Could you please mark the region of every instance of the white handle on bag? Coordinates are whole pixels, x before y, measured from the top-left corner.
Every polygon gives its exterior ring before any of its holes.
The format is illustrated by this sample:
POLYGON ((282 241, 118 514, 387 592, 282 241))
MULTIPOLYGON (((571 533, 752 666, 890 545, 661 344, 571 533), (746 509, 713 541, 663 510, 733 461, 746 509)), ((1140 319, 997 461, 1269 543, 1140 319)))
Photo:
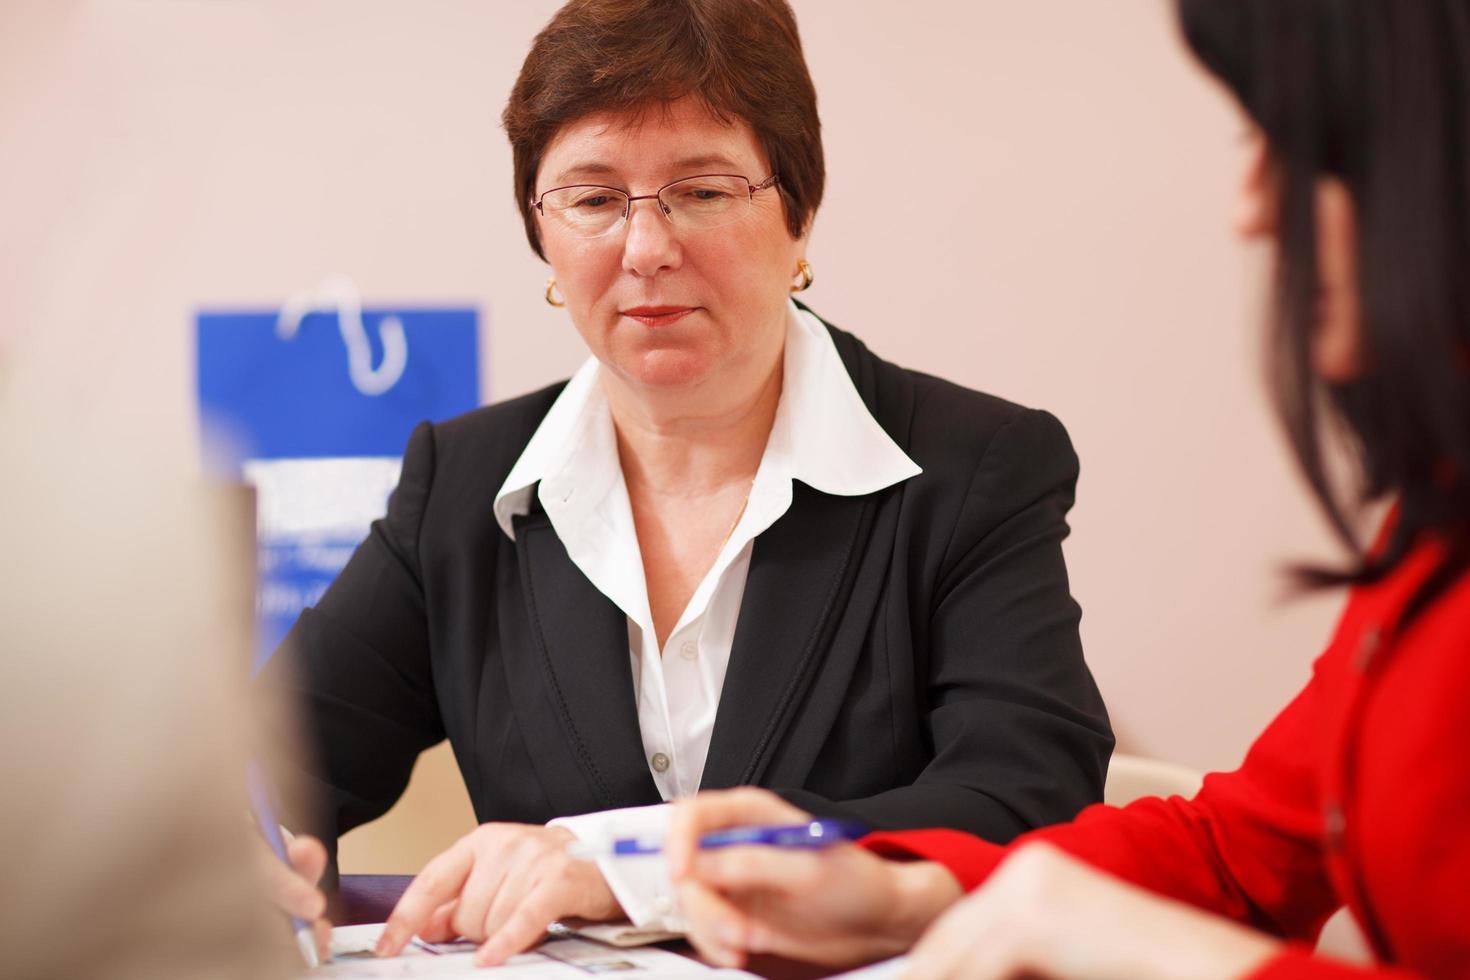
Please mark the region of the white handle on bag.
POLYGON ((278 317, 276 331, 279 338, 288 341, 295 337, 305 316, 313 312, 334 312, 338 315, 339 330, 347 350, 349 376, 355 388, 365 396, 372 397, 385 393, 399 381, 406 367, 408 351, 403 325, 396 316, 385 317, 378 328, 384 352, 382 363, 373 368, 371 346, 362 317, 360 298, 354 282, 347 275, 335 275, 324 280, 313 288, 296 294, 285 302, 278 317))

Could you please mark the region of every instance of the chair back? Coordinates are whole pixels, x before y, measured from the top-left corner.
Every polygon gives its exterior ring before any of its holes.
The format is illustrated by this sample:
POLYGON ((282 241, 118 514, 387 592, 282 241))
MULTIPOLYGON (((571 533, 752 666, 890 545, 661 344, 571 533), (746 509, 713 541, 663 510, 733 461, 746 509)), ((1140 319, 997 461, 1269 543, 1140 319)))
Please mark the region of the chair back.
POLYGON ((1202 785, 1203 774, 1197 770, 1179 764, 1116 752, 1110 762, 1104 793, 1104 801, 1111 806, 1123 806, 1141 797, 1153 796, 1166 797, 1177 795, 1192 799, 1202 785))

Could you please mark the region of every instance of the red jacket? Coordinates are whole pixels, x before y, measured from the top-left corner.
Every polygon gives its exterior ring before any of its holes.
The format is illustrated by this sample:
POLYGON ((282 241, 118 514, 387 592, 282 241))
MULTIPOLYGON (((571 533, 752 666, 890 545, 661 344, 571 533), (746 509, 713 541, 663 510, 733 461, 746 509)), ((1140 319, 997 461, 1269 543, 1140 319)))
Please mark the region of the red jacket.
POLYGON ((1071 823, 1031 832, 1004 848, 949 830, 875 834, 863 842, 879 853, 920 857, 944 863, 968 890, 978 886, 1014 848, 1027 841, 1044 840, 1110 873, 1156 892, 1295 941, 1256 977, 1470 977, 1470 576, 1464 576, 1405 627, 1399 623, 1404 606, 1438 559, 1438 552, 1425 546, 1383 582, 1354 591, 1327 652, 1316 662, 1313 678, 1255 742, 1240 770, 1208 776, 1196 798, 1144 799, 1122 808, 1092 806, 1071 823), (1327 917, 1346 903, 1384 965, 1367 971, 1312 957, 1310 946, 1327 917))

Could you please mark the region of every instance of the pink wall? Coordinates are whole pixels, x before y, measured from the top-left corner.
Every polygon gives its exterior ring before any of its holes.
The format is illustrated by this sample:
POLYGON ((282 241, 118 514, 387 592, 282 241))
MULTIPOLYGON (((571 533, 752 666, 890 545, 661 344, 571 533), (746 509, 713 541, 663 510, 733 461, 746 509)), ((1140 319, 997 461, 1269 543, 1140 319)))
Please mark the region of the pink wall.
MULTIPOLYGON (((831 184, 812 242, 813 306, 892 360, 1055 412, 1070 428, 1084 465, 1068 556, 1084 611, 1084 640, 1125 748, 1202 767, 1233 766, 1257 730, 1303 681, 1337 605, 1330 599, 1281 606, 1276 568, 1287 558, 1333 554, 1281 448, 1260 391, 1256 325, 1264 265, 1227 236, 1238 124, 1229 105, 1182 55, 1164 0, 953 0, 903 5, 867 0, 796 0, 823 113, 831 184)), ((368 302, 468 301, 489 314, 483 368, 494 399, 521 393, 568 374, 584 355, 570 325, 540 299, 546 270, 525 246, 510 194, 510 159, 497 118, 528 42, 556 5, 550 2, 188 2, 103 0, 4 7, 0 33, 0 384, 77 387, 78 397, 115 402, 145 437, 183 455, 195 453, 189 316, 197 304, 268 304, 337 270, 355 276, 368 302)))

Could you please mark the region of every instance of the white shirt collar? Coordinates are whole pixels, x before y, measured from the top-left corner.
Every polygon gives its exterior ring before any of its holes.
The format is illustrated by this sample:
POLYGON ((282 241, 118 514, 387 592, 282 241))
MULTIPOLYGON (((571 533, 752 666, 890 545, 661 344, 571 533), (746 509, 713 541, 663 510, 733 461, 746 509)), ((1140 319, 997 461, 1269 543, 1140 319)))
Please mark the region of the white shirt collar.
MULTIPOLYGON (((783 514, 791 500, 791 481, 798 480, 823 493, 844 496, 868 495, 917 475, 923 471, 884 431, 862 401, 825 326, 812 314, 791 303, 784 351, 782 395, 739 538, 758 534, 783 514)), ((531 496, 539 482, 542 504, 575 518, 579 524, 610 507, 621 512, 628 507, 618 459, 616 437, 596 358, 589 358, 570 380, 533 435, 496 496, 493 511, 502 530, 513 539, 512 517, 529 512, 531 496), (608 500, 616 489, 621 500, 608 500)))

